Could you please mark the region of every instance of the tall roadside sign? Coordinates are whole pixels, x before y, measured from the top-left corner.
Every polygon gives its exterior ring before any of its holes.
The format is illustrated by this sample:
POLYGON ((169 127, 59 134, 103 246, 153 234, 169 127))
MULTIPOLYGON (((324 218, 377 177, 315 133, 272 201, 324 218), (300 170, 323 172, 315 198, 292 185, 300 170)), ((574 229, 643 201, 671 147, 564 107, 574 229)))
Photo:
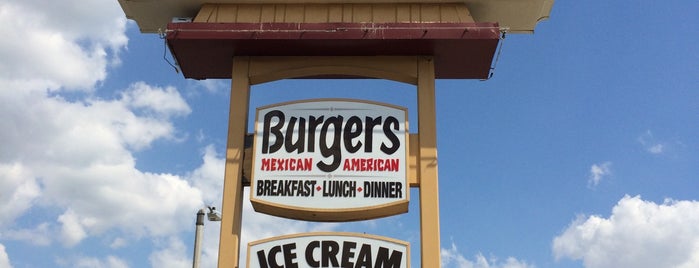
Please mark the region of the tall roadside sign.
MULTIPOLYGON (((218 267, 238 267, 244 186, 251 186, 250 200, 257 211, 283 217, 315 221, 352 221, 393 215, 407 211, 409 187, 419 188, 420 216, 420 267, 441 267, 440 253, 438 167, 436 135, 435 79, 489 79, 501 36, 505 33, 532 33, 540 20, 548 18, 554 0, 394 0, 378 2, 371 0, 118 0, 127 17, 136 21, 142 32, 162 34, 184 77, 194 79, 231 78, 229 121, 218 267), (257 108, 253 149, 246 148, 250 86, 287 78, 344 78, 349 76, 384 79, 416 85, 418 116, 417 133, 409 134, 405 108, 368 101, 336 99, 302 100, 257 108)), ((265 239, 248 244, 248 267, 409 267, 409 244, 393 239, 361 234, 341 233, 306 233, 265 239)))

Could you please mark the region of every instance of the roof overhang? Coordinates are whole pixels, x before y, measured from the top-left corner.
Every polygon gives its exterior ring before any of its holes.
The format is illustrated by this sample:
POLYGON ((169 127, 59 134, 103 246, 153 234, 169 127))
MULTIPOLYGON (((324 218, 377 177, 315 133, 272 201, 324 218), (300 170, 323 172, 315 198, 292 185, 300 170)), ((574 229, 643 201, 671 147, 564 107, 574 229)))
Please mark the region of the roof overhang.
POLYGON ((493 22, 506 29, 510 32, 519 33, 529 33, 533 32, 538 22, 549 17, 554 0, 385 0, 379 1, 369 0, 244 0, 118 0, 127 18, 135 20, 143 33, 157 33, 164 30, 173 18, 182 17, 194 18, 204 3, 232 4, 290 4, 307 3, 333 4, 344 3, 348 4, 365 3, 421 3, 428 4, 461 2, 467 6, 476 22, 493 22))
POLYGON ((383 0, 379 2, 371 0, 215 0, 213 4, 206 0, 119 0, 127 16, 135 20, 143 32, 165 32, 167 44, 185 77, 196 79, 219 78, 230 78, 232 68, 230 59, 237 56, 410 56, 425 55, 434 57, 436 78, 473 79, 485 79, 489 77, 493 60, 502 32, 532 32, 538 21, 548 17, 554 0, 383 0), (172 20, 186 16, 193 19, 172 20))
POLYGON ((231 78, 232 65, 230 60, 235 56, 379 56, 429 55, 434 57, 436 78, 485 79, 489 76, 492 62, 500 37, 500 29, 497 23, 203 23, 168 23, 166 39, 171 51, 186 78, 196 79, 219 78, 231 78))

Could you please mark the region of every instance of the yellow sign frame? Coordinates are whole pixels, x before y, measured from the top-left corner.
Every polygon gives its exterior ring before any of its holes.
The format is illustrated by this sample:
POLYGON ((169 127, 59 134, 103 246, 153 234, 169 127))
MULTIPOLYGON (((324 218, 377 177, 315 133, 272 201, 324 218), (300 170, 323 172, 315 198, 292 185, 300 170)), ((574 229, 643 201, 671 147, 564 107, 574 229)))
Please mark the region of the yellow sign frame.
POLYGON ((417 166, 408 169, 416 168, 416 183, 410 186, 419 187, 421 242, 421 267, 441 267, 440 248, 438 172, 437 165, 436 131, 435 76, 433 57, 427 56, 369 56, 351 57, 347 56, 301 57, 277 57, 273 56, 253 57, 233 57, 228 134, 223 195, 221 231, 220 237, 218 267, 238 267, 239 261, 243 197, 243 175, 245 152, 245 140, 248 121, 250 90, 251 85, 289 78, 298 78, 329 75, 345 75, 385 79, 417 85, 418 129, 418 141, 417 166))

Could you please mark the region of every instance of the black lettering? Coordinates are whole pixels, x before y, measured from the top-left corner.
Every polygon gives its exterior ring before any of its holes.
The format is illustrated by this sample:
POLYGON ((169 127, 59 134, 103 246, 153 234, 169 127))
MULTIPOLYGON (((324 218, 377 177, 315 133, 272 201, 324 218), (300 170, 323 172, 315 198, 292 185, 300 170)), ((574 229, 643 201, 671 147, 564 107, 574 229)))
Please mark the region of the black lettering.
POLYGON ((285 116, 284 113, 278 110, 274 110, 267 113, 264 117, 263 130, 262 153, 265 154, 269 153, 273 153, 277 151, 282 147, 284 140, 283 134, 280 130, 284 125, 285 116), (270 133, 274 135, 275 139, 274 144, 269 145, 270 133), (278 118, 276 125, 270 126, 273 118, 278 118))
POLYGON ((379 197, 389 197, 391 186, 394 182, 388 182, 390 183, 382 182, 381 185, 381 191, 380 189, 381 196, 379 197))
POLYGON ((284 268, 283 266, 279 265, 276 261, 276 256, 279 252, 280 254, 282 250, 281 246, 276 246, 271 248, 267 257, 268 263, 270 268, 284 268))
POLYGON ((271 189, 270 190, 271 186, 271 182, 268 180, 264 180, 264 191, 265 195, 273 195, 271 189))
POLYGON ((298 119, 299 123, 298 122, 298 127, 295 127, 297 119, 296 117, 291 117, 286 131, 284 146, 287 152, 291 153, 295 150, 299 154, 304 152, 305 140, 306 120, 303 118, 298 119), (298 134, 296 141, 297 142, 293 142, 293 138, 296 131, 298 134))
POLYGON ((401 182, 397 182, 395 185, 394 190, 395 191, 392 195, 392 197, 402 198, 402 184, 401 182))
POLYGON ((398 251, 392 251, 389 257, 389 249, 384 247, 380 247, 377 256, 376 262, 373 268, 383 268, 400 267, 402 258, 402 252, 398 251))
POLYGON ((296 249, 296 245, 294 243, 291 243, 283 245, 284 257, 284 264, 285 262, 284 268, 298 268, 298 263, 294 262, 296 258, 296 253, 293 251, 296 249))
MULTIPOLYGON (((362 146, 362 142, 357 140, 357 144, 353 144, 353 139, 361 135, 362 131, 362 123, 360 118, 356 116, 351 116, 348 120, 344 129, 344 135, 343 133, 344 143, 345 149, 350 153, 354 153, 358 151, 362 146)), ((370 144, 367 146, 371 146, 370 144)))
POLYGON ((372 152, 373 146, 373 130, 375 126, 379 125, 382 121, 382 117, 372 118, 367 116, 365 120, 366 120, 365 125, 365 152, 369 153, 372 152))
POLYGON ((384 123, 383 127, 383 131, 387 138, 388 138, 392 145, 393 146, 389 147, 384 143, 381 144, 381 151, 389 155, 390 155, 396 152, 400 146, 400 142, 398 138, 395 133, 391 129, 391 125, 393 126, 393 130, 400 130, 400 125, 397 119, 393 116, 389 116, 384 123))
POLYGON ((372 182, 366 181, 364 183, 364 197, 370 197, 371 193, 372 193, 371 188, 371 183, 372 182))
POLYGON ((364 197, 381 198, 403 198, 402 193, 403 186, 401 182, 394 182, 364 181, 364 197))
POLYGON ((339 263, 337 258, 337 254, 339 251, 339 244, 334 241, 322 241, 321 257, 322 261, 322 267, 339 267, 339 263))
POLYGON ((308 152, 314 152, 315 146, 315 137, 316 129, 324 120, 324 116, 321 116, 317 118, 313 116, 309 116, 308 137, 308 152))
POLYGON ((313 255, 314 249, 319 248, 320 248, 320 241, 311 241, 306 248, 305 253, 305 257, 306 263, 310 265, 312 267, 318 267, 320 266, 320 262, 315 259, 313 255))
POLYGON ((312 181, 307 181, 305 182, 304 183, 304 195, 302 196, 308 197, 312 191, 313 185, 316 182, 312 181))
POLYGON ((310 190, 310 196, 314 196, 315 194, 315 190, 314 192, 315 186, 317 182, 314 180, 315 181, 311 181, 310 190))
POLYGON ((258 180, 257 182, 256 195, 259 196, 263 196, 264 194, 264 181, 262 180, 258 180))
POLYGON ((278 182, 281 183, 281 180, 277 181, 278 180, 272 180, 271 183, 271 195, 274 196, 278 196, 278 191, 277 184, 278 182))
POLYGON ((266 256, 263 250, 261 250, 257 252, 258 262, 261 268, 267 268, 269 267, 266 260, 266 256))
POLYGON ((357 247, 355 242, 347 241, 344 242, 343 243, 343 251, 341 257, 342 255, 341 267, 354 267, 354 262, 353 264, 350 260, 354 258, 354 254, 353 250, 357 247))
POLYGON ((331 117, 327 119, 321 128, 320 139, 320 145, 321 155, 325 157, 333 157, 331 164, 327 164, 322 161, 317 162, 317 167, 321 170, 325 172, 331 172, 337 169, 341 162, 341 136, 343 117, 341 116, 336 117, 331 117), (333 126, 333 140, 332 144, 328 147, 327 138, 327 133, 330 126, 333 126))
POLYGON ((294 181, 290 180, 288 180, 284 182, 285 188, 282 196, 291 196, 293 191, 292 186, 294 181))
POLYGON ((372 263, 372 261, 371 246, 367 244, 363 244, 358 254, 356 263, 355 264, 355 268, 372 268, 373 261, 372 263))

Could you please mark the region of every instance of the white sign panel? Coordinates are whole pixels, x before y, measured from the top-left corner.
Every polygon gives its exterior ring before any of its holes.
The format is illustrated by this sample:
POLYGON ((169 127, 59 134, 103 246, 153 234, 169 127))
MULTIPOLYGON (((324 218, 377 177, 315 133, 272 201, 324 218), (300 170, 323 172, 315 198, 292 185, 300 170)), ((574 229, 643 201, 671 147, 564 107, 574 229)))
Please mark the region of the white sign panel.
POLYGON ((274 215, 298 219, 322 221, 362 220, 407 212, 409 187, 407 180, 407 110, 401 107, 364 101, 340 99, 321 99, 286 103, 258 108, 256 115, 253 163, 250 198, 255 210, 274 215))
POLYGON ((280 267, 291 268, 346 267, 381 268, 409 268, 409 243, 384 237, 363 234, 343 233, 307 233, 277 237, 253 242, 248 244, 247 268, 263 268, 280 267))

